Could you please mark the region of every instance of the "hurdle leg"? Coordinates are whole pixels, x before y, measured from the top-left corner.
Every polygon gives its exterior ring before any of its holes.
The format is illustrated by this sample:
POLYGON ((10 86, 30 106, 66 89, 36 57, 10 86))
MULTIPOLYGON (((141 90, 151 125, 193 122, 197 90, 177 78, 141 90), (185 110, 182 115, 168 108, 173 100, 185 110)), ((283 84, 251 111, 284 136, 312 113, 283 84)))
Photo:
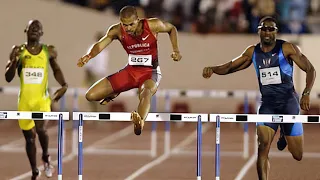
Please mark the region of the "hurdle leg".
POLYGON ((197 180, 201 180, 201 160, 202 154, 201 156, 202 147, 201 149, 202 145, 202 126, 201 115, 198 116, 197 127, 197 180))
POLYGON ((220 116, 217 116, 216 119, 216 138, 215 155, 215 174, 216 180, 220 180, 220 116))
MULTIPOLYGON (((152 158, 156 157, 157 153, 157 134, 156 130, 157 126, 157 122, 155 121, 152 122, 151 139, 151 149, 150 154, 152 158)), ((157 98, 156 94, 152 97, 151 112, 156 112, 157 106, 157 98)))
POLYGON ((82 180, 82 176, 83 162, 83 115, 81 114, 79 114, 78 132, 78 180, 82 180))
POLYGON ((59 114, 58 131, 58 180, 62 180, 62 166, 63 150, 63 139, 64 141, 63 134, 64 136, 63 131, 64 127, 63 116, 62 114, 59 114))
MULTIPOLYGON (((171 141, 170 136, 170 121, 165 121, 165 126, 164 143, 164 153, 166 154, 170 153, 170 146, 171 142, 169 141, 171 141)), ((168 114, 170 111, 170 97, 168 91, 165 95, 165 110, 168 114)))
POLYGON ((157 151, 157 139, 156 126, 157 126, 155 121, 153 121, 152 124, 151 139, 151 156, 152 158, 156 157, 157 151))
MULTIPOLYGON (((243 158, 246 159, 249 157, 249 141, 248 126, 249 126, 248 123, 244 123, 244 128, 243 145, 243 158)), ((249 107, 248 96, 249 95, 245 94, 244 99, 244 114, 248 114, 249 112, 249 107)))
MULTIPOLYGON (((77 130, 79 125, 78 126, 79 120, 73 120, 72 125, 73 123, 72 128, 72 135, 71 139, 72 145, 72 153, 73 155, 77 155, 78 148, 77 146, 78 138, 78 134, 77 130)), ((78 91, 77 87, 74 91, 73 98, 73 112, 78 112, 79 108, 78 105, 79 99, 78 101, 79 97, 78 95, 78 91)))

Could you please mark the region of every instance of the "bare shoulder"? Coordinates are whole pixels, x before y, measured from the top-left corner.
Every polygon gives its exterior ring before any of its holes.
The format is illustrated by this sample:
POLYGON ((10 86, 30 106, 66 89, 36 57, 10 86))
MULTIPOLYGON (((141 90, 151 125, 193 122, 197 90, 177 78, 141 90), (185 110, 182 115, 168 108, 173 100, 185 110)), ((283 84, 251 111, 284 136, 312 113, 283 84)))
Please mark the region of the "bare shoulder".
POLYGON ((57 51, 54 45, 47 45, 48 53, 49 51, 50 59, 54 58, 52 59, 55 59, 57 56, 57 51))
POLYGON ((154 33, 165 32, 170 32, 174 27, 175 26, 170 23, 165 21, 164 21, 158 18, 151 18, 147 19, 148 24, 150 28, 154 33))
POLYGON ((148 18, 147 21, 153 23, 157 22, 161 22, 162 20, 158 18, 154 17, 150 18, 148 18))
POLYGON ((117 24, 112 24, 107 31, 109 34, 116 34, 120 32, 120 27, 121 27, 120 23, 115 23, 117 24))
POLYGON ((296 45, 292 43, 288 42, 284 42, 282 45, 283 52, 285 56, 288 56, 296 54, 301 54, 301 50, 300 47, 299 47, 296 45))
POLYGON ((164 22, 160 19, 158 18, 148 18, 147 21, 150 27, 151 26, 157 26, 162 23, 164 22))
POLYGON ((255 45, 251 45, 247 47, 243 53, 243 55, 247 56, 251 58, 253 55, 255 47, 255 45))

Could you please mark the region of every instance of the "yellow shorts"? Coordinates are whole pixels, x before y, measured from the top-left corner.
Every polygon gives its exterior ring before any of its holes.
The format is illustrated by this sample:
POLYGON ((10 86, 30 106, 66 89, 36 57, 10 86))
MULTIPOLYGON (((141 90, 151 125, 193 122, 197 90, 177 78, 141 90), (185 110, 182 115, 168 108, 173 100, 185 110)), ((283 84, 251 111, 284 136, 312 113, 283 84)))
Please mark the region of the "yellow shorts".
MULTIPOLYGON (((20 100, 18 104, 18 111, 22 111, 43 112, 50 112, 51 110, 51 101, 48 97, 48 99, 39 101, 31 100, 20 100)), ((36 126, 34 120, 26 119, 19 119, 19 125, 22 130, 29 130, 36 126)))

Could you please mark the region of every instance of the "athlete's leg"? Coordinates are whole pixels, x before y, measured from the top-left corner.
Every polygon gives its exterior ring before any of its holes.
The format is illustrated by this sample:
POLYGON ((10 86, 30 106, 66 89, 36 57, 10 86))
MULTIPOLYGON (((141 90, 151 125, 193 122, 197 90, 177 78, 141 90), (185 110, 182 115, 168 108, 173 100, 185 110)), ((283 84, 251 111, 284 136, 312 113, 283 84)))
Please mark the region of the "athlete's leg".
POLYGON ((118 72, 109 76, 105 78, 103 78, 98 81, 90 87, 86 94, 86 99, 89 101, 100 101, 100 104, 105 104, 119 95, 121 92, 126 91, 132 88, 137 85, 134 84, 135 80, 131 76, 126 68, 124 68, 118 72))
POLYGON ((49 121, 35 121, 36 127, 36 132, 38 135, 39 140, 42 150, 42 159, 43 161, 48 163, 48 158, 49 154, 48 151, 49 137, 47 133, 46 126, 48 122, 49 121))
MULTIPOLYGON (((35 141, 36 137, 36 133, 34 129, 35 125, 35 123, 33 120, 23 119, 19 119, 19 126, 21 129, 24 136, 26 142, 25 147, 28 159, 31 167, 32 173, 32 179, 36 179, 37 176, 39 176, 40 172, 37 168, 36 153, 36 145, 35 141)), ((29 111, 31 110, 28 106, 26 102, 20 101, 18 108, 19 111, 29 111)))
MULTIPOLYGON (((288 149, 292 155, 294 159, 298 161, 302 160, 303 154, 303 141, 304 143, 303 136, 303 127, 302 123, 295 123, 291 124, 282 124, 284 132, 284 134, 288 144, 288 149)), ((289 100, 286 106, 286 114, 297 115, 299 114, 300 110, 298 97, 296 97, 289 100)))
POLYGON ((109 79, 104 77, 92 85, 89 89, 86 94, 86 99, 89 101, 99 101, 107 97, 111 97, 115 95, 113 88, 109 80, 107 80, 109 79))
MULTIPOLYGON (((268 179, 270 166, 269 159, 269 151, 275 134, 278 128, 278 124, 272 123, 257 123, 257 127, 258 145, 258 151, 257 164, 256 162, 257 167, 257 171, 259 179, 260 180, 266 180, 268 179)), ((259 110, 259 114, 273 114, 273 110, 272 107, 269 107, 263 104, 259 110)))
MULTIPOLYGON (((144 122, 150 110, 152 97, 156 92, 159 85, 162 77, 159 65, 157 68, 153 69, 145 74, 139 77, 139 104, 137 109, 137 113, 136 111, 132 112, 131 117, 132 122, 133 120, 134 126, 134 131, 136 135, 140 135, 144 125, 144 122)), ((137 77, 140 73, 136 73, 137 77)))
POLYGON ((34 130, 34 128, 33 128, 29 130, 22 130, 24 137, 26 141, 26 145, 25 147, 28 159, 31 167, 32 173, 34 177, 38 176, 39 172, 38 168, 37 170, 36 153, 36 146, 35 142, 36 138, 36 134, 34 130))
POLYGON ((150 110, 151 105, 151 101, 152 97, 155 93, 157 90, 157 85, 155 81, 151 79, 149 79, 145 81, 139 89, 139 104, 137 110, 137 112, 132 112, 132 116, 131 118, 134 124, 134 130, 136 135, 140 135, 144 125, 144 122, 150 110))
POLYGON ((301 161, 303 156, 303 141, 304 143, 303 136, 303 128, 301 123, 295 123, 292 128, 292 132, 295 132, 293 133, 285 136, 288 144, 288 149, 292 155, 294 159, 298 160, 296 161, 301 161), (296 133, 298 134, 295 134, 296 133))
POLYGON ((259 180, 267 180, 268 178, 270 166, 269 160, 269 156, 268 158, 270 147, 272 142, 276 131, 274 129, 267 126, 263 126, 261 125, 257 127, 258 143, 258 152, 257 165, 257 169, 259 180))

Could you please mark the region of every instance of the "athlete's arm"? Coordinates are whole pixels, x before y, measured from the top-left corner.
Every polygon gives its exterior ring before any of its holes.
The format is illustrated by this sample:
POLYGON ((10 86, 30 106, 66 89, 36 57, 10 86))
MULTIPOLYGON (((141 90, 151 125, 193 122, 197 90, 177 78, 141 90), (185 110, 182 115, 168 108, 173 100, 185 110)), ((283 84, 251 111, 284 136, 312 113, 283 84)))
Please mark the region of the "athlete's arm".
POLYGON ((57 52, 54 46, 50 45, 48 47, 50 65, 53 71, 54 76, 57 82, 63 87, 68 87, 68 85, 65 80, 64 76, 60 67, 58 63, 57 62, 57 52))
POLYGON ((11 82, 13 79, 15 75, 15 73, 17 66, 19 55, 19 51, 20 47, 18 46, 13 46, 12 50, 10 54, 8 62, 6 66, 5 73, 5 78, 7 82, 11 82))
POLYGON ((105 48, 114 40, 118 38, 119 30, 119 24, 117 24, 110 26, 110 27, 105 35, 98 41, 94 44, 92 46, 88 51, 87 55, 91 58, 95 57, 97 55, 105 48))
POLYGON ((150 27, 154 32, 159 33, 168 33, 169 35, 172 46, 174 52, 179 52, 178 42, 177 35, 178 33, 176 27, 172 24, 168 22, 165 22, 157 18, 150 18, 148 22, 150 27))
POLYGON ((287 43, 287 42, 283 44, 283 50, 286 57, 288 57, 294 61, 300 69, 306 72, 306 86, 303 92, 304 93, 308 95, 309 95, 310 92, 313 86, 316 76, 316 71, 314 67, 310 61, 308 59, 300 50, 297 46, 291 43, 287 43))
POLYGON ((234 59, 224 64, 211 67, 205 67, 203 71, 203 76, 204 78, 208 78, 214 73, 220 75, 226 75, 232 73, 248 68, 252 63, 252 57, 254 50, 254 46, 249 46, 241 55, 234 59))

